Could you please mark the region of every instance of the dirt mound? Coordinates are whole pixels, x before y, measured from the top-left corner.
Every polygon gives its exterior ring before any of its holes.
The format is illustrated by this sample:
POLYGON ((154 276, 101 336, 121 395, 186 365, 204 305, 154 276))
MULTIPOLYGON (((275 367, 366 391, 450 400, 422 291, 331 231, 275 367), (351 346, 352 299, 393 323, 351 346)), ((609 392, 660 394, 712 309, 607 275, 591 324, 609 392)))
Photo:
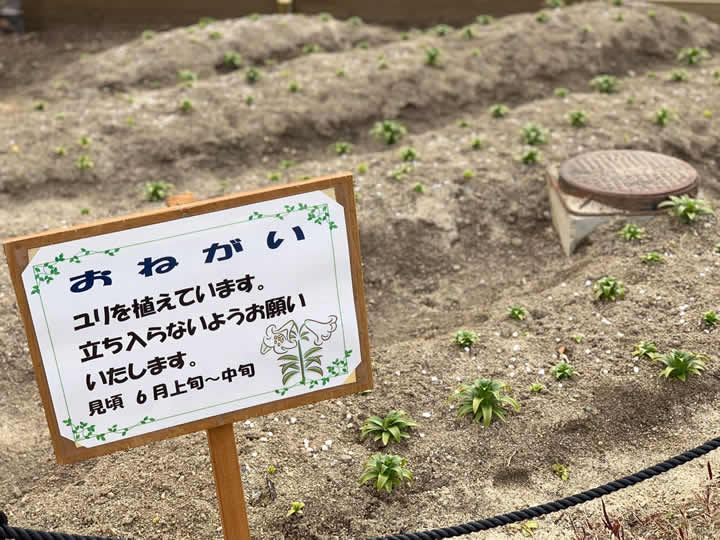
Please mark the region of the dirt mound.
MULTIPOLYGON (((720 204, 720 27, 703 19, 641 2, 619 8, 596 2, 550 11, 546 23, 529 13, 460 29, 436 28, 407 32, 303 16, 276 16, 217 22, 148 35, 59 66, 40 83, 36 72, 0 101, 0 214, 4 237, 148 209, 138 190, 146 181, 167 180, 201 198, 345 170, 354 170, 376 386, 371 393, 309 407, 235 427, 253 534, 261 539, 346 539, 447 525, 544 502, 624 476, 714 437, 720 421, 716 330, 699 324, 701 313, 718 309, 720 259, 712 248, 720 239, 716 217, 688 227, 661 216, 646 224, 647 236, 638 242, 625 242, 616 234, 622 222, 598 228, 571 259, 565 259, 551 225, 545 183, 545 168, 589 149, 632 148, 663 152, 689 161, 701 173, 701 197, 720 204), (355 485, 363 463, 377 448, 357 435, 364 418, 402 408, 420 423, 412 438, 389 450, 405 456, 417 480, 413 486, 386 496, 355 485), (458 419, 446 401, 458 381, 488 376, 509 382, 522 409, 486 429, 458 419), (657 379, 658 364, 631 358, 635 342, 653 340, 661 350, 680 348, 713 356, 706 374, 682 384, 657 379), (594 303, 589 283, 607 274, 625 280, 629 294, 618 303, 594 303), (548 135, 536 166, 522 163, 521 128, 535 122, 548 135), (390 147, 368 134, 374 122, 387 119, 399 120, 409 132, 390 147), (461 327, 475 330, 481 339, 468 352, 450 345, 452 333, 461 327), (704 47, 716 56, 696 66, 677 61, 680 48, 704 47), (563 353, 580 375, 560 385, 549 373, 563 353), (593 93, 588 80, 601 73, 619 77, 617 92, 593 93), (219 65, 231 49, 243 57, 243 68, 231 71, 219 65), (291 500, 306 502, 303 519, 284 518, 291 500), (521 304, 531 313, 523 322, 507 318, 508 306, 521 304), (639 256, 649 251, 665 253, 665 264, 643 265, 639 256), (564 483, 551 472, 554 462, 571 467, 571 478, 564 483), (506 117, 494 119, 487 108, 498 102, 510 106, 506 117), (584 111, 586 127, 571 126, 569 112, 584 111), (252 65, 260 70, 260 80, 249 84, 245 71, 252 65), (199 76, 188 85, 177 81, 180 69, 199 76), (305 438, 314 449, 333 439, 330 451, 307 452, 305 438), (348 153, 337 155, 334 142, 350 142, 348 153), (425 63, 433 47, 439 51, 437 66, 425 63), (667 125, 657 125, 655 114, 666 108, 667 125), (528 391, 535 380, 546 385, 543 393, 528 391)), ((0 506, 16 525, 147 539, 218 539, 220 526, 204 435, 196 434, 68 467, 54 465, 8 274, 0 273, 0 367, 7 375, 0 384, 0 450, 0 506)), ((608 499, 611 516, 638 510, 667 514, 664 504, 687 500, 704 478, 701 467, 689 466, 608 499)), ((570 537, 580 510, 541 521, 537 538, 570 537)), ((28 40, 23 46, 47 56, 48 46, 28 40)), ((482 538, 505 538, 517 533, 506 529, 482 538)))

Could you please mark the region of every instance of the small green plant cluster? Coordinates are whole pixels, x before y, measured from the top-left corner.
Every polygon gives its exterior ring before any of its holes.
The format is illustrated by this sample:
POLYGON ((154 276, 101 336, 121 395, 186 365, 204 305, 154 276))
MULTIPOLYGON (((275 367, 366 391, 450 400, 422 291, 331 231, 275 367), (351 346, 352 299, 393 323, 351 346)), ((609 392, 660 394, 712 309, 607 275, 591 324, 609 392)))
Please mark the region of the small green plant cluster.
POLYGON ((568 96, 569 92, 567 88, 561 88, 556 88, 554 91, 554 95, 557 97, 564 98, 568 96))
POLYGON ((391 493, 393 488, 400 485, 405 481, 412 483, 413 477, 411 473, 406 467, 406 459, 396 455, 388 455, 376 454, 368 460, 364 466, 364 471, 360 479, 360 485, 372 480, 377 490, 385 489, 387 493, 391 493))
POLYGON ((387 446, 388 442, 394 442, 398 443, 409 437, 407 430, 418 425, 401 410, 392 410, 383 418, 376 416, 372 416, 366 419, 361 429, 361 440, 363 440, 369 435, 374 436, 374 441, 381 441, 383 446, 387 446))
POLYGON ((155 182, 146 183, 144 187, 145 199, 149 201, 162 201, 169 195, 173 188, 173 184, 162 181, 153 181, 155 182))
POLYGON ((570 476, 570 471, 569 467, 556 463, 551 466, 551 470, 552 470, 554 474, 564 481, 568 480, 570 476))
POLYGON ((547 130, 534 123, 526 123, 521 130, 521 138, 524 143, 531 146, 538 146, 546 143, 548 138, 547 130))
POLYGON ((179 109, 182 113, 186 114, 190 113, 193 109, 193 106, 191 101, 186 99, 181 102, 179 109))
POLYGON ((319 45, 312 43, 314 44, 307 44, 303 45, 302 50, 303 54, 310 54, 317 53, 322 51, 322 49, 319 45))
POLYGON ((565 1, 563 0, 545 0, 545 4, 548 8, 552 9, 556 9, 561 8, 565 6, 565 1))
POLYGON ((466 180, 468 180, 474 177, 474 173, 472 170, 468 169, 463 172, 463 178, 466 180))
POLYGON ((476 22, 481 25, 491 25, 494 20, 493 16, 487 15, 478 15, 476 18, 476 22))
POLYGON ((95 165, 90 156, 82 155, 77 158, 76 163, 76 168, 80 170, 86 170, 94 168, 95 165))
POLYGON ((429 66, 433 66, 437 65, 440 55, 440 50, 436 47, 430 47, 425 50, 425 64, 429 66))
POLYGON ((288 517, 294 514, 294 515, 298 515, 298 516, 303 514, 303 510, 305 505, 304 502, 298 501, 292 501, 291 506, 286 515, 286 517, 288 517))
POLYGON ((536 148, 528 148, 522 152, 520 158, 522 162, 526 165, 533 165, 537 164, 540 160, 542 155, 540 151, 536 148))
POLYGON ((674 70, 670 73, 669 80, 672 82, 684 82, 688 80, 688 75, 686 71, 684 70, 674 70))
POLYGON ((417 183, 412 187, 413 191, 419 194, 424 194, 425 192, 425 186, 421 183, 417 183))
POLYGON ((228 51, 224 53, 223 60, 223 65, 233 70, 237 69, 242 68, 244 63, 243 58, 238 52, 234 51, 228 51))
POLYGON ((195 72, 188 70, 178 70, 178 79, 187 86, 191 86, 199 78, 195 72))
POLYGON ((452 29, 449 25, 443 24, 437 24, 433 29, 434 33, 438 36, 443 37, 441 36, 446 36, 452 29))
POLYGON ((594 90, 598 92, 605 93, 612 93, 617 91, 619 87, 619 82, 617 78, 613 76, 607 75, 600 75, 593 78, 590 82, 590 87, 594 90))
POLYGON ((636 225, 632 223, 628 223, 617 233, 626 241, 631 241, 641 239, 645 236, 645 229, 641 228, 636 225))
POLYGON ((389 172, 388 176, 398 181, 402 180, 406 177, 413 171, 413 167, 407 163, 400 166, 394 170, 389 172))
POLYGON ((528 311, 525 307, 521 306, 511 306, 508 310, 508 315, 511 319, 523 321, 528 315, 528 311))
POLYGON ((554 366, 551 371, 557 380, 567 379, 573 376, 576 372, 573 366, 566 362, 560 362, 554 366))
POLYGON ((290 93, 297 93, 300 89, 301 87, 299 83, 295 81, 291 81, 288 86, 288 89, 290 93))
POLYGON ((506 105, 500 104, 493 104, 489 109, 491 116, 495 118, 503 118, 509 113, 509 109, 506 105))
POLYGON ((419 155, 417 151, 412 147, 406 147, 401 151, 400 156, 403 161, 407 162, 411 162, 419 159, 419 155))
POLYGON ((657 252, 649 252, 641 256, 642 262, 646 264, 657 264, 664 263, 665 261, 664 257, 661 253, 657 252))
POLYGON ((625 287, 623 282, 613 277, 602 277, 594 283, 593 290, 596 300, 614 301, 619 298, 622 299, 625 295, 625 287))
POLYGON ((653 360, 653 356, 659 352, 657 346, 653 342, 643 341, 636 344, 632 354, 633 357, 642 358, 646 357, 653 360))
POLYGON ((348 154, 351 150, 352 149, 352 145, 350 143, 342 141, 337 141, 334 146, 335 152, 338 155, 344 155, 348 154))
POLYGON ((687 195, 670 196, 670 200, 661 202, 657 207, 662 208, 668 207, 670 215, 677 217, 685 224, 690 224, 695 222, 699 216, 714 214, 714 211, 708 206, 706 201, 692 198, 687 195))
POLYGON ((246 81, 250 84, 253 84, 259 81, 261 77, 261 73, 256 67, 251 67, 246 70, 245 77, 246 81))
POLYGON ((482 149, 482 148, 484 144, 483 139, 477 136, 474 136, 471 141, 471 147, 473 150, 477 150, 482 149))
POLYGON ((545 387, 542 383, 538 382, 534 382, 530 384, 529 390, 534 393, 538 393, 542 392, 545 388, 545 387))
POLYGON ((689 375, 700 375, 707 367, 704 361, 709 361, 708 356, 677 350, 673 350, 664 354, 654 354, 652 357, 653 360, 660 362, 665 366, 659 375, 668 378, 673 377, 685 382, 689 375))
POLYGON ((540 22, 541 23, 545 23, 549 21, 550 19, 550 14, 545 11, 540 11, 536 16, 536 21, 540 22))
POLYGON ((673 113, 669 108, 665 107, 660 107, 662 108, 654 113, 654 123, 662 127, 665 127, 673 117, 673 113))
POLYGON ((450 400, 454 400, 459 402, 458 418, 468 415, 472 416, 475 422, 482 423, 485 427, 489 426, 495 416, 501 420, 505 421, 506 404, 512 406, 515 410, 519 410, 519 404, 512 397, 500 394, 505 387, 503 383, 489 379, 478 379, 472 382, 461 383, 455 392, 451 395, 450 400))
POLYGON ((363 20, 358 16, 352 16, 346 20, 348 23, 354 26, 358 26, 363 24, 363 20))
POLYGON ((456 345, 460 347, 470 347, 477 342, 478 338, 477 334, 470 330, 461 330, 454 333, 453 340, 456 345))
POLYGON ((717 325, 720 320, 720 316, 714 311, 709 311, 702 314, 702 321, 706 326, 713 327, 717 325))
POLYGON ((383 140, 388 145, 394 144, 399 140, 407 133, 407 129, 402 125, 395 121, 384 120, 376 123, 370 133, 383 140))
POLYGON ((571 111, 568 115, 569 122, 571 126, 576 127, 584 127, 587 125, 588 119, 587 115, 584 111, 580 110, 574 110, 576 111, 571 111))
POLYGON ((697 47, 688 47, 683 49, 677 54, 677 59, 689 65, 694 65, 698 64, 712 56, 709 53, 706 49, 697 47))

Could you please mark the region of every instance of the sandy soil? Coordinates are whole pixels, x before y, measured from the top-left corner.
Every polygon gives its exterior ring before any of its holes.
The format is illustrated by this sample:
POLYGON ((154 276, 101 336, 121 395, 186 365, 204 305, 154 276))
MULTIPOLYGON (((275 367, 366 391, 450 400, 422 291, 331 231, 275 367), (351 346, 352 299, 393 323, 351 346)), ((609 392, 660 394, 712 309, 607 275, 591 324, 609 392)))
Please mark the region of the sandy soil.
MULTIPOLYGON (((597 2, 552 11, 544 24, 531 14, 503 18, 487 26, 472 23, 470 40, 457 28, 440 37, 435 30, 407 32, 317 17, 263 16, 133 36, 92 31, 0 37, 0 237, 10 237, 155 208, 140 195, 145 182, 165 180, 201 199, 271 184, 272 172, 283 182, 368 166, 356 181, 376 387, 372 392, 256 420, 235 429, 254 539, 359 539, 460 523, 569 495, 639 470, 719 435, 720 413, 718 333, 699 324, 702 312, 720 309, 720 256, 712 252, 720 236, 714 215, 690 227, 663 215, 646 224, 647 237, 631 244, 618 236, 622 221, 599 227, 570 260, 564 257, 551 224, 544 180, 547 167, 586 150, 630 148, 664 152, 689 161, 702 175, 701 198, 720 204, 720 79, 720 27, 701 18, 637 2, 618 8, 597 2), (365 417, 403 408, 420 424, 410 439, 388 450, 406 457, 416 482, 387 496, 357 483, 364 462, 379 448, 358 436, 365 417), (509 383, 521 409, 486 429, 456 417, 446 400, 459 381, 489 376, 509 383), (642 340, 710 355, 707 373, 683 383, 658 378, 658 365, 630 357, 634 344, 642 340), (523 165, 520 127, 529 121, 542 125, 551 134, 538 165, 523 165), (608 274, 626 282, 627 298, 614 303, 595 303, 588 283, 608 274), (409 133, 395 146, 386 146, 368 133, 375 120, 403 122, 409 133), (561 385, 549 374, 561 346, 580 374, 561 385), (696 66, 684 66, 675 59, 680 48, 702 46, 717 56, 696 66), (592 93, 587 81, 605 72, 621 79, 619 93, 592 93), (459 328, 474 329, 481 339, 468 353, 450 343, 459 328), (404 165, 399 152, 410 145, 420 156, 400 180, 388 175, 404 165), (225 51, 242 54, 245 67, 231 72, 221 66, 225 51), (651 116, 664 105, 675 113, 666 128, 657 127, 651 116), (566 116, 572 110, 585 110, 589 120, 585 128, 571 127, 566 116), (650 267, 638 258, 649 250, 666 253, 666 263, 650 267), (530 311, 526 321, 509 320, 507 306, 521 304, 530 311), (496 102, 511 107, 506 118, 493 119, 487 109, 496 102), (562 482, 550 469, 555 462, 571 467, 571 478, 562 482), (291 501, 305 502, 305 516, 285 518, 291 501), (425 51, 434 46, 441 52, 438 66, 425 65, 425 51), (190 87, 178 81, 178 70, 194 71, 198 78, 190 87), (687 70, 687 82, 669 82, 672 70, 687 70), (336 141, 352 143, 349 155, 335 155, 336 141), (249 65, 261 70, 258 83, 245 81, 249 65), (546 385, 542 394, 528 391, 534 380, 546 385), (77 168, 81 155, 93 161, 93 168, 77 168), (178 110, 185 99, 193 104, 189 115, 178 110), (557 87, 570 89, 566 98, 554 94, 557 87), (474 136, 483 140, 480 150, 470 146, 474 136)), ((0 276, 0 507, 15 526, 142 539, 214 539, 222 537, 205 435, 199 433, 71 466, 55 464, 10 279, 5 269, 0 276)), ((720 472, 720 457, 711 456, 606 499, 609 512, 636 538, 667 538, 646 523, 691 502, 704 484, 720 497, 719 482, 705 483, 708 460, 720 472)), ((572 538, 574 521, 600 522, 599 503, 540 519, 537 538, 572 538)), ((698 524, 687 534, 692 538, 713 538, 712 525, 698 524)), ((522 533, 507 528, 467 538, 505 538, 522 533)))

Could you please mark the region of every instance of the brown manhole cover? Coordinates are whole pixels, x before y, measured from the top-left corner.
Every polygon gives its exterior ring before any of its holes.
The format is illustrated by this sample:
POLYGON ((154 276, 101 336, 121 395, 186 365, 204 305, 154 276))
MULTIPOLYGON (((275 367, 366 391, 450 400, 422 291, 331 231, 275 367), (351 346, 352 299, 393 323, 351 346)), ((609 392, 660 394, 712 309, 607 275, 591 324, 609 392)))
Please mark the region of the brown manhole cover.
POLYGON ((698 179, 696 170, 688 164, 676 158, 652 152, 629 150, 608 150, 586 153, 575 157, 563 163, 559 169, 559 181, 561 190, 571 195, 597 201, 617 208, 637 210, 654 210, 658 204, 672 195, 693 194, 697 192, 698 179))

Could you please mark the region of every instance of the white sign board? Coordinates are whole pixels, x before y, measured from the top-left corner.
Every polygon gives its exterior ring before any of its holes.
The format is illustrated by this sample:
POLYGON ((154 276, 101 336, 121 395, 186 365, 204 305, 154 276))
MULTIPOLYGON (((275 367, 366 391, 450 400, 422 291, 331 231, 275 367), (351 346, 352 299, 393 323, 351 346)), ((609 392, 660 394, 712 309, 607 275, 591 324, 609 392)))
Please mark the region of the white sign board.
POLYGON ((92 447, 241 409, 344 384, 361 361, 360 344, 353 290, 344 208, 319 190, 267 201, 50 245, 37 250, 21 273, 60 435, 83 447, 92 447))

